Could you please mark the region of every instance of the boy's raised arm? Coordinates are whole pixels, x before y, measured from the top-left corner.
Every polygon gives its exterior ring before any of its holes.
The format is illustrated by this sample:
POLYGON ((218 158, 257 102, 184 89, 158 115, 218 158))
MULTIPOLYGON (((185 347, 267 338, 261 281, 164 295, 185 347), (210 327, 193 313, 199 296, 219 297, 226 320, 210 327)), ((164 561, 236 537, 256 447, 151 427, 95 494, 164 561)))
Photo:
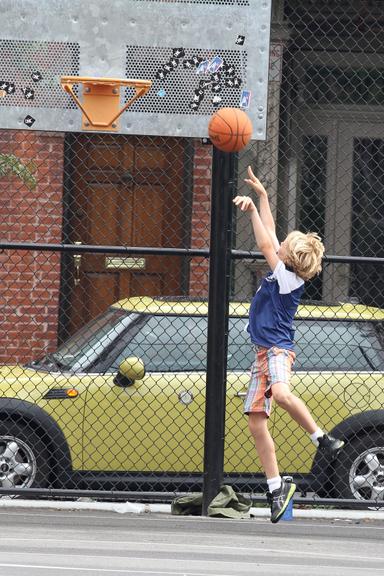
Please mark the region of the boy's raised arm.
POLYGON ((246 196, 236 196, 233 201, 235 205, 239 207, 244 212, 249 212, 256 242, 259 249, 263 254, 267 261, 272 271, 274 271, 279 261, 279 259, 276 253, 276 249, 270 233, 266 228, 255 205, 250 197, 246 196))
POLYGON ((260 217, 263 224, 270 236, 274 247, 276 251, 280 245, 276 236, 276 229, 274 219, 270 207, 269 203, 268 194, 266 190, 258 178, 254 174, 251 167, 248 165, 248 178, 244 180, 255 192, 258 195, 260 203, 260 217))

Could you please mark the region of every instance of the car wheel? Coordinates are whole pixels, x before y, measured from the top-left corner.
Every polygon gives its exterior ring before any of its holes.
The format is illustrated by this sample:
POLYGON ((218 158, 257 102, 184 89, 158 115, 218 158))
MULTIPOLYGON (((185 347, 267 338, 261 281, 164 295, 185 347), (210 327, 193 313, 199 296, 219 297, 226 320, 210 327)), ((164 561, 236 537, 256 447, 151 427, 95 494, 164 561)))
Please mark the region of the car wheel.
POLYGON ((339 455, 335 465, 335 486, 338 493, 341 498, 345 498, 361 500, 384 500, 384 434, 376 432, 366 432, 364 436, 360 437, 346 445, 339 455))
POLYGON ((28 427, 9 421, 4 421, 0 423, 0 488, 21 488, 38 487, 42 488, 47 485, 49 469, 47 447, 43 440, 32 430, 28 427))

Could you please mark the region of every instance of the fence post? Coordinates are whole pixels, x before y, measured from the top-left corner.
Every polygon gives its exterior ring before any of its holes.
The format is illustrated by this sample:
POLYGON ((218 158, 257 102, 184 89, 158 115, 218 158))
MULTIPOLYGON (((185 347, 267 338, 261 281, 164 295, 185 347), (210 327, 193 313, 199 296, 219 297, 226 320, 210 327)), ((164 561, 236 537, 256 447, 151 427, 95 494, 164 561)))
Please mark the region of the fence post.
POLYGON ((232 201, 236 183, 237 154, 224 153, 214 147, 213 156, 211 202, 210 262, 209 269, 209 291, 208 314, 206 393, 203 492, 203 502, 202 511, 203 515, 207 515, 209 505, 212 500, 219 492, 222 482, 224 459, 225 415, 226 401, 226 378, 228 331, 228 307, 230 287, 231 250, 232 246, 232 201))

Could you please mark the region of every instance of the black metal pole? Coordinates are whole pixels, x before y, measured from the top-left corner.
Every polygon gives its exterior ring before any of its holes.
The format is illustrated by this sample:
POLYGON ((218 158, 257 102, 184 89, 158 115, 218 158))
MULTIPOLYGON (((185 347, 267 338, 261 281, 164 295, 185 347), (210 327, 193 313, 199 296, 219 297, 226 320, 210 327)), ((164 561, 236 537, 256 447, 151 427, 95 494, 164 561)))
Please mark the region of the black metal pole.
POLYGON ((237 154, 225 153, 213 148, 211 206, 210 259, 209 274, 207 356, 206 395, 204 458, 203 491, 203 502, 202 511, 203 515, 207 515, 210 502, 218 493, 222 483, 224 460, 225 414, 226 402, 226 379, 227 357, 228 327, 228 308, 230 285, 230 273, 232 238, 232 202, 236 176, 237 154))

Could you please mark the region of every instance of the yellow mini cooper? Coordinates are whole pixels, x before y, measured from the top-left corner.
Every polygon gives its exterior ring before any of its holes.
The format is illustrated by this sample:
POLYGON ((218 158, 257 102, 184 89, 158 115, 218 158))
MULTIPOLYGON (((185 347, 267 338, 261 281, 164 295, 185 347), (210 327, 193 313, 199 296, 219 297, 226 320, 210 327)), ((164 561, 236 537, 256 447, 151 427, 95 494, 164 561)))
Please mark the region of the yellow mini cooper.
MULTIPOLYGON (((203 468, 207 329, 207 303, 135 297, 118 302, 75 334, 55 352, 24 366, 1 366, 0 371, 0 488, 45 487, 109 488, 128 490, 180 491, 201 488, 203 468)), ((334 306, 301 305, 295 322, 297 359, 292 380, 293 389, 306 403, 323 429, 345 440, 345 447, 332 463, 317 452, 306 433, 278 408, 273 410, 269 423, 276 445, 281 471, 293 475, 303 491, 314 491, 323 496, 363 499, 384 499, 384 311, 359 305, 345 304, 334 306)), ((256 492, 264 487, 264 479, 242 410, 253 354, 247 330, 248 305, 233 302, 230 306, 226 399, 225 467, 224 481, 240 491, 256 492)))

